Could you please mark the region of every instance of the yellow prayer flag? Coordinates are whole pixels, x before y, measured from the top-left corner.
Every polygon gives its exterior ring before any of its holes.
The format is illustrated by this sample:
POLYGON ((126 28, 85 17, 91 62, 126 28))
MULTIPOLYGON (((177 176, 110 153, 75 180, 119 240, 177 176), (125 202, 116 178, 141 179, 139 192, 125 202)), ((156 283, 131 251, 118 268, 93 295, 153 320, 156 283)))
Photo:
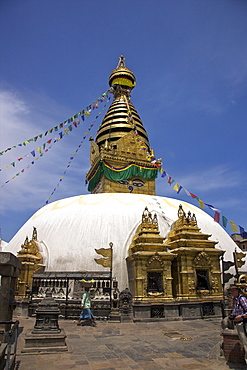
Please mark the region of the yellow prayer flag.
POLYGON ((98 249, 95 249, 96 253, 102 255, 104 257, 112 257, 112 249, 110 248, 102 248, 98 249))
POLYGON ((180 186, 178 183, 176 183, 173 188, 175 191, 178 191, 180 186))
POLYGON ((42 150, 41 152, 41 147, 37 147, 39 148, 36 148, 39 153, 41 154, 42 150))
POLYGON ((232 229, 232 231, 238 233, 238 229, 236 224, 232 221, 230 221, 232 229))
POLYGON ((204 202, 202 200, 198 199, 199 205, 201 209, 204 209, 204 202))
POLYGON ((102 265, 102 266, 107 268, 111 268, 111 258, 101 258, 99 259, 95 259, 95 262, 98 264, 102 265))

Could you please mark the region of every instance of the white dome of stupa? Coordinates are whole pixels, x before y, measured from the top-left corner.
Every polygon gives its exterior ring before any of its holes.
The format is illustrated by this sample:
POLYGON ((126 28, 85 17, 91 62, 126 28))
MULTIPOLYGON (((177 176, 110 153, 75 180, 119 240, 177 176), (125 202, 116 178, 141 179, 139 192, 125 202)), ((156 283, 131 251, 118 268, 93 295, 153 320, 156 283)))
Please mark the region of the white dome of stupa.
POLYGON ((235 243, 220 225, 214 221, 212 217, 196 206, 180 200, 165 197, 140 194, 118 193, 103 193, 101 194, 90 194, 71 197, 56 201, 41 208, 25 223, 8 244, 3 247, 4 251, 9 251, 16 255, 27 236, 31 238, 34 226, 37 230, 39 248, 43 258, 43 263, 46 271, 73 272, 98 271, 107 270, 93 260, 100 257, 94 250, 101 248, 109 248, 109 243, 113 242, 113 274, 119 282, 119 290, 124 289, 129 286, 126 259, 131 242, 142 219, 142 214, 146 206, 151 213, 157 213, 160 236, 167 237, 173 223, 178 217, 178 210, 180 203, 185 212, 195 213, 198 226, 203 233, 211 235, 209 239, 217 242, 216 248, 225 251, 224 259, 233 261, 233 251, 237 248, 235 243))

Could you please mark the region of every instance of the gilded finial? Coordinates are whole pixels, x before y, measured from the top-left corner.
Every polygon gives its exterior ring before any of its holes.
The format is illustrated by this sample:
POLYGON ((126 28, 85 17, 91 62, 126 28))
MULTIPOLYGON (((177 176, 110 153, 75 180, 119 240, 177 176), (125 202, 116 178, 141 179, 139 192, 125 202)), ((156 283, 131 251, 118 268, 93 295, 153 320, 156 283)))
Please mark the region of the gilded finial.
POLYGON ((181 203, 179 206, 178 213, 178 217, 180 218, 184 218, 185 214, 183 210, 181 203))
POLYGON ((126 67, 125 63, 125 59, 123 55, 122 54, 119 58, 119 61, 117 67, 118 68, 124 67, 125 68, 126 67))
POLYGON ((132 71, 131 71, 127 68, 125 63, 125 59, 123 55, 122 54, 119 58, 118 64, 116 68, 112 72, 109 78, 109 83, 110 87, 113 87, 115 91, 118 94, 119 87, 120 89, 124 94, 127 94, 127 90, 131 90, 135 87, 136 83, 136 80, 134 75, 132 71), (118 87, 118 89, 115 88, 118 87))

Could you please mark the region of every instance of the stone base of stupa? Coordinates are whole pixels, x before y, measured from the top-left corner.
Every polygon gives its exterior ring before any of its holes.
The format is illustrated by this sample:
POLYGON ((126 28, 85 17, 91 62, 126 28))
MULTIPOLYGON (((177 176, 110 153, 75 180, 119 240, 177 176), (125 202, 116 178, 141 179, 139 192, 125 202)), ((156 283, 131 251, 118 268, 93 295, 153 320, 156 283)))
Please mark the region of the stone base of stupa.
POLYGON ((33 333, 32 329, 27 331, 25 338, 25 345, 22 351, 24 353, 40 353, 61 352, 68 351, 68 347, 66 343, 66 334, 62 328, 59 333, 55 333, 47 332, 43 331, 39 333, 33 333))

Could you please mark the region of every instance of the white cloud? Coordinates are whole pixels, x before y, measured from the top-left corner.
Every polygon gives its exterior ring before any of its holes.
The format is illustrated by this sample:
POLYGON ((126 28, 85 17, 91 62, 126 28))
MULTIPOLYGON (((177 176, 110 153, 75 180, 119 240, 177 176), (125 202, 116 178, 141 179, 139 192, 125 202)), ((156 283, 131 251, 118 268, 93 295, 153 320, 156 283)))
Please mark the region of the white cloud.
POLYGON ((203 192, 208 192, 213 190, 230 188, 234 188, 238 186, 241 182, 241 178, 242 178, 241 174, 236 171, 231 170, 231 169, 224 165, 219 165, 214 167, 203 170, 186 175, 181 178, 181 183, 183 183, 186 189, 187 187, 195 190, 196 191, 199 190, 203 192))
MULTIPOLYGON (((50 150, 36 161, 30 152, 40 146, 48 140, 53 139, 58 136, 59 131, 24 146, 12 149, 1 156, 1 180, 0 185, 5 185, 0 189, 1 193, 1 209, 3 213, 8 211, 26 208, 31 210, 36 204, 36 208, 42 206, 56 187, 56 192, 52 197, 51 201, 55 200, 59 194, 61 198, 73 194, 80 194, 87 191, 84 185, 84 177, 89 168, 89 142, 87 136, 82 146, 72 160, 69 168, 66 168, 72 154, 78 147, 84 133, 90 124, 90 119, 87 119, 85 123, 81 123, 79 127, 63 137, 63 139, 53 145, 50 150), (21 174, 15 178, 10 179, 18 173, 21 174), (15 167, 11 166, 11 162, 15 162, 15 167), (64 175, 62 182, 58 180, 64 175), (24 159, 18 162, 18 158, 24 159), (4 166, 10 167, 3 169, 4 166), (34 164, 30 163, 34 160, 34 164), (11 181, 6 184, 9 179, 11 181), (24 169, 23 173, 20 172, 24 169)), ((2 137, 2 150, 22 142, 43 133, 47 130, 62 122, 72 115, 72 110, 62 106, 43 94, 29 92, 25 96, 20 94, 2 90, 0 95, 1 99, 2 137)))

